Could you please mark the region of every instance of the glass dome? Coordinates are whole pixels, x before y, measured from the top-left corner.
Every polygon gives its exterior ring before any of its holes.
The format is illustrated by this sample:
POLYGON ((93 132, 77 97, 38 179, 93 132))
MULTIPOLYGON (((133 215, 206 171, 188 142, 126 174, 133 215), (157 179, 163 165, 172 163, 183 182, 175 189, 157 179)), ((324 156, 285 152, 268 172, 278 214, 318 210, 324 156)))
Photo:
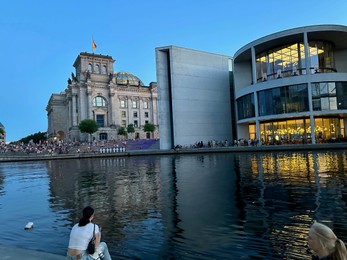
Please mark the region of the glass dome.
POLYGON ((118 73, 114 73, 114 75, 116 79, 117 84, 122 84, 126 85, 128 84, 134 86, 144 86, 143 82, 136 76, 130 73, 126 72, 116 72, 118 73))

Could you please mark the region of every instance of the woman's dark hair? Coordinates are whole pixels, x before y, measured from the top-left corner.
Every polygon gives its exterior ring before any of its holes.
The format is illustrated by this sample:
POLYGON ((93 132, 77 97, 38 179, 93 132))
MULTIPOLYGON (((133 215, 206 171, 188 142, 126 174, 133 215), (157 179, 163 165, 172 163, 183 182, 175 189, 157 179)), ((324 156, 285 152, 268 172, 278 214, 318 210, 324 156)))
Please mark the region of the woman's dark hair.
POLYGON ((84 208, 82 214, 83 212, 83 216, 79 221, 79 225, 77 226, 84 226, 88 224, 89 222, 90 224, 90 218, 94 213, 94 209, 92 207, 88 206, 84 208))

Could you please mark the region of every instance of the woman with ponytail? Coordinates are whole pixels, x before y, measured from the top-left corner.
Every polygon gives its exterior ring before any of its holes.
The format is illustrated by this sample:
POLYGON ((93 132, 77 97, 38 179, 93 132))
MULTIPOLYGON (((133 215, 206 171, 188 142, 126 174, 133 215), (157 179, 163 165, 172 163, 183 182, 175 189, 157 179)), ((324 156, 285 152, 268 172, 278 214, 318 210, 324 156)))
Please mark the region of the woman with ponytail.
POLYGON ((308 240, 308 244, 309 248, 313 250, 315 254, 312 258, 314 260, 347 260, 347 251, 344 242, 336 236, 334 232, 327 226, 318 222, 314 222, 311 227, 309 231, 308 240))
POLYGON ((97 224, 91 223, 94 218, 94 209, 89 206, 84 208, 82 213, 82 217, 79 221, 79 223, 74 225, 71 231, 70 236, 67 257, 68 260, 76 260, 83 259, 81 260, 95 259, 86 251, 89 243, 95 233, 95 248, 96 254, 103 257, 97 259, 111 260, 106 243, 101 242, 101 230, 97 224))

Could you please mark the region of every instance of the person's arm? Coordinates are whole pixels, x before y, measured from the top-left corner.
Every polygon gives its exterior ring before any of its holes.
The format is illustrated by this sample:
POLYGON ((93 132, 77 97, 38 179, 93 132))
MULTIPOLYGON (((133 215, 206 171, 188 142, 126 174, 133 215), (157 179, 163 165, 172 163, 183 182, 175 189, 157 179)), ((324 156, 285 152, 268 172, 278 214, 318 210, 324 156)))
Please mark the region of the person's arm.
POLYGON ((95 247, 99 246, 101 239, 101 228, 100 228, 98 233, 95 234, 95 247))

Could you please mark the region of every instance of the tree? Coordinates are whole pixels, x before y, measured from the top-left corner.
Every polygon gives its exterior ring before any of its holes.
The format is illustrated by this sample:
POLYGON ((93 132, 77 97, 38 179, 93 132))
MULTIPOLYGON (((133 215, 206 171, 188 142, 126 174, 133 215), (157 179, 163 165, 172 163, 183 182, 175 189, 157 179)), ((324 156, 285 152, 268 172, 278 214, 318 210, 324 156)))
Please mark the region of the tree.
POLYGON ((0 127, 0 135, 4 135, 5 134, 4 129, 0 127))
POLYGON ((91 119, 85 119, 81 121, 79 125, 79 130, 83 133, 88 133, 90 137, 90 141, 91 139, 91 135, 97 131, 98 131, 98 126, 96 121, 91 119))
POLYGON ((127 131, 126 131, 125 127, 120 127, 118 130, 118 135, 124 136, 127 135, 127 131))
POLYGON ((42 142, 47 140, 47 133, 45 132, 39 132, 32 134, 19 140, 19 142, 28 143, 31 141, 35 143, 37 143, 42 142))
POLYGON ((135 132, 135 129, 133 124, 129 124, 127 127, 127 133, 130 134, 135 132))
POLYGON ((150 123, 146 123, 144 126, 144 131, 147 132, 151 132, 153 135, 153 131, 154 132, 156 128, 154 124, 150 123))

